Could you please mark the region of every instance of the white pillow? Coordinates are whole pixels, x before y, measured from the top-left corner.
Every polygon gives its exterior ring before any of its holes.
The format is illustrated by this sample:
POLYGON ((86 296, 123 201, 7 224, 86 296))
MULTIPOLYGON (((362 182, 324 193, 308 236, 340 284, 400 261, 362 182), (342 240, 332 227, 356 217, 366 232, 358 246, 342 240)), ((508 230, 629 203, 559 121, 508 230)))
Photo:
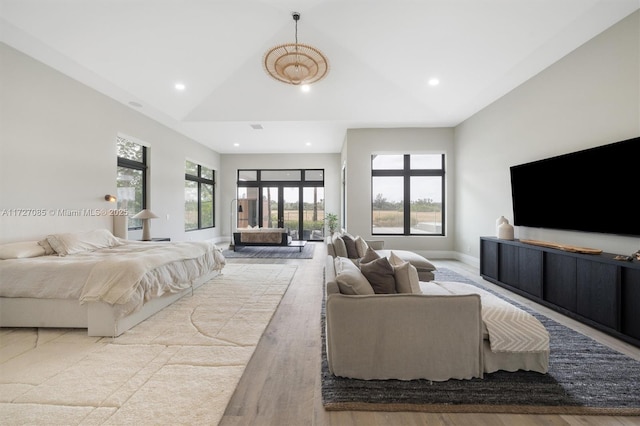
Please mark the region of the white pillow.
POLYGON ((45 249, 39 245, 37 241, 28 241, 24 242, 19 242, 0 245, 0 259, 14 259, 38 257, 45 255, 45 249))
POLYGON ((368 246, 366 242, 362 237, 358 236, 355 239, 356 251, 357 249, 358 257, 360 258, 364 257, 366 252, 367 252, 368 246))
POLYGON ((106 229, 99 229, 90 231, 74 233, 53 234, 47 236, 47 240, 55 252, 61 256, 110 247, 117 246, 123 244, 106 229))
POLYGON ((406 293, 421 294, 422 292, 420 287, 418 274, 416 268, 408 262, 401 259, 392 251, 389 257, 389 263, 393 266, 396 283, 396 291, 399 293, 406 293))
POLYGON ((38 245, 39 245, 44 248, 45 254, 45 255, 49 255, 56 254, 54 249, 51 246, 46 238, 45 239, 38 241, 38 245))
POLYGON ((353 295, 375 294, 374 290, 369 282, 359 269, 350 259, 343 257, 336 257, 334 261, 336 272, 336 278, 335 280, 342 294, 353 295))

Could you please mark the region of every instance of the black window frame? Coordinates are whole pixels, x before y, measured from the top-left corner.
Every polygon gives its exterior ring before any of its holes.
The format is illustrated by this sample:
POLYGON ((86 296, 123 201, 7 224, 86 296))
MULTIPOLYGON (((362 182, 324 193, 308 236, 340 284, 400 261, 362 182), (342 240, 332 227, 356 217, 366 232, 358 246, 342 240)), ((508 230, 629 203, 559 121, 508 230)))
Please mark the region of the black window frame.
POLYGON ((441 156, 441 169, 411 169, 411 165, 410 161, 411 155, 423 155, 419 153, 412 154, 394 154, 397 155, 403 155, 403 169, 374 169, 373 162, 377 155, 395 155, 393 154, 373 154, 371 157, 371 187, 373 190, 373 181, 374 177, 403 177, 403 233, 387 233, 375 232, 373 215, 374 211, 373 206, 375 195, 372 190, 371 203, 371 231, 372 235, 383 236, 401 236, 422 237, 445 236, 445 219, 446 215, 445 192, 445 153, 437 154, 441 156), (435 176, 441 178, 441 193, 442 197, 441 208, 441 231, 430 233, 411 233, 411 177, 417 176, 435 176))
MULTIPOLYGON (((137 170, 142 172, 142 210, 147 209, 147 186, 148 178, 147 180, 148 168, 148 151, 147 146, 123 136, 118 137, 141 146, 142 148, 142 162, 141 162, 123 157, 117 156, 117 167, 128 168, 128 169, 137 170)), ((141 224, 138 226, 128 226, 128 230, 139 230, 143 229, 141 224)))
MULTIPOLYGON (((263 193, 263 189, 267 187, 298 188, 299 192, 298 218, 303 217, 304 203, 303 192, 305 188, 311 188, 315 187, 325 189, 325 177, 326 173, 325 169, 318 168, 298 169, 259 169, 252 168, 248 169, 238 169, 236 179, 236 198, 238 194, 238 188, 258 188, 258 197, 261 198, 263 193), (263 179, 262 175, 264 171, 269 172, 300 172, 300 180, 271 180, 263 179), (255 180, 241 180, 241 176, 243 172, 253 172, 257 172, 255 180), (322 172, 322 179, 307 180, 307 172, 322 172)), ((262 203, 258 203, 258 217, 263 217, 264 213, 264 207, 262 203)), ((299 235, 304 235, 304 221, 300 220, 298 231, 299 235)), ((326 215, 326 204, 323 202, 323 206, 326 215)), ((325 203, 326 201, 326 192, 325 194, 325 203)), ((278 215, 281 216, 281 210, 278 215)), ((279 199, 278 204, 281 204, 279 199)))
POLYGON ((216 172, 213 168, 207 167, 190 160, 186 160, 197 166, 198 177, 185 172, 185 180, 195 182, 197 183, 197 228, 185 229, 185 232, 195 231, 215 228, 215 221, 216 217, 215 212, 215 189, 216 185, 215 180, 216 172), (202 185, 204 184, 211 185, 212 189, 212 215, 211 220, 212 225, 204 227, 202 225, 202 201, 201 197, 202 193, 202 185), (202 166, 212 171, 212 179, 202 177, 202 166))

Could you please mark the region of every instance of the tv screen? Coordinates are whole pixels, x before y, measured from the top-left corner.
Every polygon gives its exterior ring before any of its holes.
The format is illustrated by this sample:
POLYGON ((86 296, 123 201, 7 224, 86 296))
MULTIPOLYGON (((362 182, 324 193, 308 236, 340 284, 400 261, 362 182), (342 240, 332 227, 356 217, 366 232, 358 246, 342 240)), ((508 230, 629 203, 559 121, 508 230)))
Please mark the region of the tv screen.
POLYGON ((640 137, 541 160, 510 167, 514 221, 516 226, 570 230, 636 236, 640 236, 640 209, 637 205, 640 201, 640 137))

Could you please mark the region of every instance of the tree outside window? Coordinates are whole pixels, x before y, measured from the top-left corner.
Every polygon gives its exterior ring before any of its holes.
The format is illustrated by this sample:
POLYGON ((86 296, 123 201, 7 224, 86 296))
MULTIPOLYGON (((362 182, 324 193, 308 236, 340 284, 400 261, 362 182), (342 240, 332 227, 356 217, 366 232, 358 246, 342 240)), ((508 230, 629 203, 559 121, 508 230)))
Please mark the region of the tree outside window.
MULTIPOLYGON (((146 208, 147 147, 123 137, 117 136, 117 205, 118 209, 127 210, 129 218, 146 208)), ((142 224, 140 219, 129 219, 128 229, 142 229, 142 224)))
POLYGON ((215 172, 211 169, 188 160, 186 160, 185 173, 185 231, 210 228, 215 227, 214 214, 214 200, 215 172))
POLYGON ((391 155, 372 155, 372 235, 444 235, 444 154, 412 154, 402 155, 395 154, 391 155))

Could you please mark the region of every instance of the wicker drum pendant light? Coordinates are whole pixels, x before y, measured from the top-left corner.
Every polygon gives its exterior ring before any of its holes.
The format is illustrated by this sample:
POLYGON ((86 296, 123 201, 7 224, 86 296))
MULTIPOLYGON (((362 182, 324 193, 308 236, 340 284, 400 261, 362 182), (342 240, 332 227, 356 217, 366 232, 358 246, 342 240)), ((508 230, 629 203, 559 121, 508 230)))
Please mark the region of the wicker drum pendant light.
POLYGON ((275 79, 284 83, 295 85, 301 85, 310 84, 318 81, 325 77, 328 72, 328 62, 325 56, 317 49, 309 45, 298 43, 297 25, 301 15, 297 12, 293 12, 292 15, 295 22, 295 43, 289 43, 276 46, 270 49, 264 56, 264 66, 267 73, 275 79))

